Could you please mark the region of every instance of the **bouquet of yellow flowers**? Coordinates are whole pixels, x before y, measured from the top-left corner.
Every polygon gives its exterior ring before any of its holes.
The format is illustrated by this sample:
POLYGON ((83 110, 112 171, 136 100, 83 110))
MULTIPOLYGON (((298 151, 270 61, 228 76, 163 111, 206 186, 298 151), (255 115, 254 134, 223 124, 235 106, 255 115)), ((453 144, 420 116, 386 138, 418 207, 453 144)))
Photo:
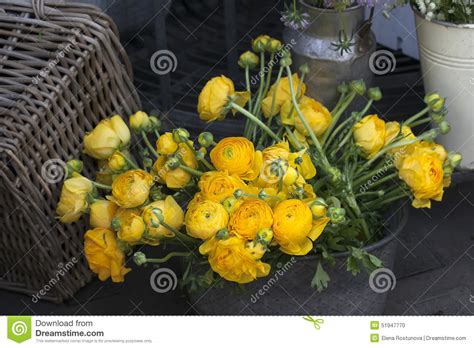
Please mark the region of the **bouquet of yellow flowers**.
POLYGON ((267 276, 274 264, 287 257, 315 254, 319 256, 313 285, 320 290, 327 286, 328 276, 320 263, 333 264, 332 252, 349 251, 347 270, 357 275, 362 265, 369 271, 382 267, 382 261, 361 248, 384 237, 382 215, 397 201, 410 199, 414 208, 430 208, 432 200, 441 201, 445 187, 449 186, 452 171, 461 161, 460 155, 446 150, 434 142, 435 136, 449 132, 443 98, 435 93, 425 97, 426 107, 401 123, 385 121, 375 114, 368 114, 372 104, 383 97, 379 88, 367 88, 362 80, 339 85, 340 100, 331 111, 306 94, 305 78, 309 72, 306 65, 299 68, 300 75, 291 71, 291 55, 279 40, 262 35, 252 41, 252 50, 241 54, 238 64, 244 69, 247 83, 245 91, 236 91, 233 81, 224 76, 217 76, 208 81, 200 93, 197 108, 200 119, 206 122, 224 121, 228 113, 247 118, 243 136, 224 138, 216 142, 212 133, 203 132, 193 142, 187 129, 179 128, 164 133, 159 118, 140 111, 129 117, 129 126, 117 115, 102 121, 84 137, 84 153, 96 159, 99 167, 94 180, 82 176, 82 162, 75 160, 68 161, 68 177, 64 183, 57 209, 58 218, 64 223, 73 223, 85 213, 90 215, 90 229, 85 234, 84 251, 91 270, 102 280, 123 281, 130 268, 126 267, 126 256, 131 254, 136 265, 165 262, 172 257, 182 257, 187 267, 182 280, 191 287, 212 285, 219 278, 242 284, 267 276), (143 245, 159 246, 173 244, 175 249, 159 258, 151 258, 140 250, 143 245), (258 86, 253 92, 248 77, 260 65, 258 86), (355 98, 364 98, 367 104, 359 111, 348 112, 355 98), (139 153, 130 145, 132 133, 142 140, 139 153), (415 135, 412 128, 431 122, 432 128, 415 135), (275 66, 279 70, 272 84, 272 70, 275 66))

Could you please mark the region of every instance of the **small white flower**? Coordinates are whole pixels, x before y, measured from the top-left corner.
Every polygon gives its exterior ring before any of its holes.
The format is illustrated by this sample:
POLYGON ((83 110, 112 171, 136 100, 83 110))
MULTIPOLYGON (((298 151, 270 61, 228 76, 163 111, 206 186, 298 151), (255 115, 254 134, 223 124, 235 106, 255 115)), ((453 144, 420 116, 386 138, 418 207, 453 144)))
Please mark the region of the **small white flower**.
POLYGON ((436 4, 432 2, 432 4, 431 2, 428 6, 428 9, 432 11, 435 9, 436 9, 436 4))
POLYGON ((431 20, 432 19, 434 15, 433 12, 430 11, 426 13, 426 18, 427 20, 431 20))

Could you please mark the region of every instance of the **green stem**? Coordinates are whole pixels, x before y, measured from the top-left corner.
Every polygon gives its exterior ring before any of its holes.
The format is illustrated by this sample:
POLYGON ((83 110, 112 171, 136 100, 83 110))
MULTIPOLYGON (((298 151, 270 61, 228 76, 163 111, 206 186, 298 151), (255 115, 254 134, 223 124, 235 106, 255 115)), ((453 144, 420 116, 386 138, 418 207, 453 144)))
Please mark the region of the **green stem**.
POLYGON ((428 117, 414 122, 412 123, 411 123, 410 127, 414 127, 425 123, 431 122, 431 117, 428 117))
POLYGON ((268 127, 259 119, 254 115, 245 109, 233 102, 229 104, 237 111, 241 113, 257 125, 264 131, 273 139, 278 142, 279 142, 283 141, 268 127))
POLYGON ((146 145, 152 154, 157 158, 159 157, 159 155, 155 149, 149 141, 147 134, 143 131, 142 130, 141 135, 146 145))
MULTIPOLYGON (((323 148, 328 148, 331 143, 339 132, 344 129, 347 124, 348 123, 352 121, 354 119, 351 117, 349 117, 339 125, 324 144, 323 148)), ((360 111, 357 115, 357 119, 362 115, 364 115, 368 110, 371 106, 373 102, 373 99, 370 99, 367 103, 363 110, 360 111)), ((342 145, 344 145, 345 142, 341 142, 341 146, 339 146, 340 149, 342 145)))
POLYGON ((131 159, 122 152, 119 151, 118 153, 124 158, 127 163, 131 167, 135 169, 139 169, 138 165, 131 159))
POLYGON ((89 179, 94 185, 95 186, 98 188, 106 190, 112 190, 112 187, 108 185, 103 184, 93 181, 89 179))
POLYGON ((327 158, 322 149, 321 145, 314 132, 310 126, 308 122, 302 113, 298 105, 294 91, 291 72, 290 68, 287 65, 286 69, 289 81, 289 85, 292 101, 298 116, 303 124, 311 139, 318 152, 318 154, 325 168, 324 168, 327 172, 331 166, 327 158))
POLYGON ((297 151, 302 150, 304 147, 298 140, 293 133, 289 126, 285 125, 284 128, 290 142, 297 151))
POLYGON ((192 151, 195 157, 204 164, 207 168, 208 169, 212 171, 215 171, 215 169, 204 157, 200 157, 194 147, 186 141, 187 142, 184 142, 188 148, 192 151))
POLYGON ((246 89, 249 94, 249 102, 248 100, 249 109, 252 109, 252 100, 251 91, 250 82, 249 71, 249 67, 250 66, 246 65, 245 70, 246 88, 246 89))
POLYGON ((357 94, 355 91, 351 91, 333 116, 332 121, 329 127, 324 134, 322 138, 322 144, 324 144, 331 133, 332 129, 334 128, 338 121, 340 117, 347 108, 350 105, 357 94))
POLYGON ((187 172, 191 174, 199 177, 203 175, 204 173, 200 171, 194 169, 182 164, 180 164, 179 167, 180 168, 187 172))
POLYGON ((146 258, 146 262, 149 263, 164 263, 171 259, 173 257, 186 257, 191 255, 191 253, 187 252, 171 252, 164 257, 162 258, 146 258))
POLYGON ((344 92, 345 93, 341 93, 337 103, 336 104, 334 108, 330 111, 332 116, 333 115, 334 115, 340 107, 342 102, 345 98, 347 94, 344 92))
POLYGON ((403 125, 410 126, 412 122, 416 121, 419 118, 429 112, 430 108, 429 107, 425 107, 425 108, 416 114, 412 116, 405 121, 404 120, 403 125))

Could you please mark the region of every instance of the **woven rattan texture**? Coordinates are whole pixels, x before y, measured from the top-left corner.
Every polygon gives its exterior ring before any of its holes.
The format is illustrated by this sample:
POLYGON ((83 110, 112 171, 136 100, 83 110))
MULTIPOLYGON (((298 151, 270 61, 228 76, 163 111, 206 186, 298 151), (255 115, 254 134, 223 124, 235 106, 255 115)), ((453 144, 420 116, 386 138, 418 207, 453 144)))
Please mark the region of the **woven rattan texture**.
POLYGON ((132 83, 131 67, 118 38, 117 29, 111 19, 95 7, 72 3, 62 4, 39 1, 0 1, 0 257, 0 288, 32 294, 40 293, 41 298, 59 302, 70 297, 91 278, 82 253, 82 241, 85 225, 81 223, 64 226, 55 217, 56 204, 60 191, 61 181, 51 180, 51 173, 45 173, 45 163, 65 161, 73 157, 81 157, 81 137, 103 118, 116 114, 127 116, 140 108, 140 102, 132 83))

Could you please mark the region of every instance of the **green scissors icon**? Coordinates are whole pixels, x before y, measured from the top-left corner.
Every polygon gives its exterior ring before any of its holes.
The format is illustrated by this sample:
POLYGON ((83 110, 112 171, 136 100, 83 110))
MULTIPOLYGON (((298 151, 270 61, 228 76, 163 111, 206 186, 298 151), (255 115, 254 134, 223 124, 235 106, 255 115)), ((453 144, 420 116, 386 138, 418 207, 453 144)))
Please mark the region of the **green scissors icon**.
POLYGON ((309 315, 302 318, 307 321, 312 322, 314 327, 316 330, 320 330, 321 326, 324 322, 324 320, 319 318, 317 319, 313 318, 309 315))

